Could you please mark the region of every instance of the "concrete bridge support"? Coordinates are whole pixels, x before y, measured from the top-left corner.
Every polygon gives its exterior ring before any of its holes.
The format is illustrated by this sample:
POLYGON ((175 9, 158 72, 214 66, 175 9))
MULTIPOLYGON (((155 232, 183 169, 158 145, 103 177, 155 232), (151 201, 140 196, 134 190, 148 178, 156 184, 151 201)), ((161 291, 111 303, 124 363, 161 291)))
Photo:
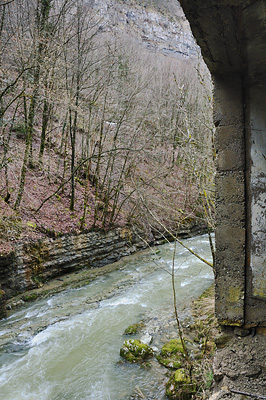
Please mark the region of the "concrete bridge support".
POLYGON ((201 48, 203 56, 213 76, 214 84, 214 120, 216 128, 217 169, 216 178, 216 201, 217 213, 215 278, 216 286, 216 314, 221 325, 245 326, 243 327, 258 326, 266 327, 266 2, 262 0, 181 0, 180 2, 189 21, 194 35, 201 48))

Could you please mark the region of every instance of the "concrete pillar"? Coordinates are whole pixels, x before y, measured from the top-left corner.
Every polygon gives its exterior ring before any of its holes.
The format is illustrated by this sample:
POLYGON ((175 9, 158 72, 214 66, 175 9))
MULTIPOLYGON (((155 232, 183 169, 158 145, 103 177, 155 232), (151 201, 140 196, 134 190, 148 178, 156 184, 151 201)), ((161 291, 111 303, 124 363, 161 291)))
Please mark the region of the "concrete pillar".
POLYGON ((216 214, 217 218, 216 239, 216 264, 215 273, 216 295, 216 313, 220 323, 226 325, 242 325, 244 321, 245 279, 245 231, 246 227, 245 214, 245 138, 243 100, 243 88, 241 75, 236 74, 228 75, 214 78, 214 122, 216 126, 216 137, 215 142, 217 154, 216 195, 216 214))
POLYGON ((251 325, 258 324, 265 325, 266 319, 266 309, 265 305, 266 295, 266 84, 261 79, 257 82, 251 80, 247 98, 247 124, 248 128, 247 157, 247 206, 248 210, 247 217, 247 259, 246 282, 245 325, 251 325))
POLYGON ((214 117, 216 128, 216 146, 218 155, 217 162, 216 188, 217 194, 216 201, 217 219, 216 242, 216 310, 218 319, 223 325, 266 326, 266 4, 265 0, 179 0, 191 25, 193 33, 201 48, 203 56, 214 78, 215 91, 214 96, 214 117))

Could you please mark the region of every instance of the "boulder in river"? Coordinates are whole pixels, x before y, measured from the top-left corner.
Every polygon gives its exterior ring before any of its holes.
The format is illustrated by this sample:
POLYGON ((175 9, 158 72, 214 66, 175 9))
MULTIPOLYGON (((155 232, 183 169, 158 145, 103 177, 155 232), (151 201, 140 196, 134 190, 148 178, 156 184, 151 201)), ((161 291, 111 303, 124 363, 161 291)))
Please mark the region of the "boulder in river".
POLYGON ((129 340, 124 341, 123 346, 120 350, 120 354, 123 358, 132 363, 145 361, 147 359, 153 356, 153 350, 151 347, 144 343, 139 340, 133 339, 129 339, 129 340))
POLYGON ((179 368, 181 369, 177 369, 168 382, 166 386, 166 394, 169 399, 176 400, 188 400, 192 398, 192 396, 196 391, 196 382, 192 381, 187 370, 183 368, 179 368))
POLYGON ((143 329, 145 326, 143 322, 139 322, 129 326, 124 332, 124 335, 134 335, 143 329))
POLYGON ((157 357, 158 362, 167 368, 176 369, 180 368, 182 366, 184 358, 184 352, 182 344, 180 339, 173 339, 168 342, 163 346, 161 351, 159 355, 157 357))

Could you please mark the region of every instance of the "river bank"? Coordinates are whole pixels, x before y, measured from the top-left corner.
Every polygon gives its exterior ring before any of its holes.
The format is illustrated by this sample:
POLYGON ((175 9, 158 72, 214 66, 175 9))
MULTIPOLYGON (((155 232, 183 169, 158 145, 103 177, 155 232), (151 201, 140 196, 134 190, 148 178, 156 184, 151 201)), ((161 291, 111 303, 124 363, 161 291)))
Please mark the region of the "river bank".
MULTIPOLYGON (((179 345, 179 338, 177 322, 172 306, 166 309, 164 314, 159 316, 155 322, 152 317, 141 321, 140 320, 138 334, 131 336, 139 339, 145 343, 149 343, 155 351, 156 357, 148 361, 149 368, 156 369, 158 377, 166 388, 167 395, 165 398, 174 400, 183 398, 208 399, 212 393, 213 387, 213 360, 215 352, 215 340, 220 334, 219 326, 214 314, 214 285, 211 285, 199 298, 195 300, 185 309, 181 311, 178 316, 190 359, 190 364, 186 361, 182 350, 176 351, 179 345), (168 390, 175 378, 176 373, 180 370, 190 369, 195 383, 195 387, 190 394, 186 394, 174 389, 174 384, 170 390, 168 390), (164 349, 168 349, 166 354, 164 349)), ((141 389, 136 385, 135 392, 126 400, 133 400, 154 399, 148 395, 147 398, 141 389)))
MULTIPOLYGON (((76 289, 70 288, 53 295, 45 293, 43 297, 23 305, 18 309, 10 312, 10 316, 1 323, 0 380, 1 391, 6 399, 33 399, 37 396, 42 400, 53 399, 105 399, 124 400, 133 394, 137 385, 147 398, 165 400, 165 381, 169 372, 154 359, 154 363, 157 367, 146 370, 137 365, 120 364, 119 350, 126 337, 122 334, 128 326, 142 319, 148 320, 147 329, 153 338, 153 344, 160 349, 164 343, 176 335, 176 328, 173 314, 170 272, 173 260, 173 244, 166 244, 155 248, 130 256, 117 262, 114 271, 109 270, 103 275, 99 276, 86 285, 76 289), (39 385, 35 385, 35 379, 29 379, 33 370, 39 385), (104 388, 101 383, 104 378, 105 383, 104 388)), ((186 249, 179 245, 175 263, 179 313, 185 322, 188 315, 187 304, 198 296, 214 281, 211 269, 191 255, 186 249)), ((209 248, 207 235, 184 240, 191 247, 209 258, 209 248)))
MULTIPOLYGON (((43 283, 40 283, 37 288, 29 290, 12 297, 7 300, 7 314, 11 315, 12 311, 26 303, 42 298, 46 298, 68 289, 76 289, 89 284, 97 278, 120 269, 125 261, 118 260, 118 261, 96 268, 87 268, 85 267, 79 270, 61 275, 43 283)), ((138 251, 139 256, 149 254, 150 250, 148 249, 138 251)), ((99 301, 106 298, 106 294, 103 294, 93 301, 99 301)), ((135 252, 125 258, 129 261, 135 256, 135 252)), ((108 292, 112 293, 111 287, 108 292)))
MULTIPOLYGON (((265 336, 250 334, 242 338, 242 330, 224 332, 221 339, 216 340, 218 330, 214 316, 214 292, 212 287, 193 303, 189 310, 180 308, 180 316, 186 338, 194 343, 200 353, 204 348, 204 357, 200 359, 199 375, 202 380, 202 389, 201 398, 207 398, 214 391, 211 400, 226 399, 247 399, 251 397, 230 390, 254 394, 260 396, 264 394, 264 389, 266 384, 264 358, 265 336), (214 340, 218 348, 214 359, 214 340)), ((67 290, 74 291, 79 288, 92 284, 96 279, 103 278, 115 271, 119 272, 124 266, 125 260, 130 263, 137 255, 133 254, 124 259, 98 268, 85 268, 53 278, 47 282, 40 283, 37 288, 29 290, 11 298, 7 301, 8 315, 11 317, 17 307, 22 307, 22 310, 30 304, 34 304, 36 299, 43 299, 48 302, 56 294, 67 290)), ((152 344, 160 350, 165 343, 177 337, 177 328, 172 305, 167 306, 161 314, 156 313, 143 319, 144 328, 135 337, 140 338, 148 334, 152 339, 152 344)), ((11 323, 13 329, 8 332, 1 332, 0 339, 0 349, 8 348, 10 342, 16 341, 18 348, 31 337, 37 335, 49 327, 49 322, 41 323, 34 319, 28 324, 28 317, 21 320, 17 326, 11 323), (22 326, 28 326, 26 330, 22 326)), ((123 277, 97 294, 86 299, 86 303, 81 302, 78 307, 74 306, 72 311, 68 311, 67 318, 78 313, 95 309, 106 300, 111 300, 118 293, 123 291, 130 281, 130 277, 123 277)), ((163 367, 154 359, 151 364, 156 376, 156 386, 161 394, 160 398, 164 400, 163 390, 172 372, 163 367)), ((142 394, 148 391, 137 385, 129 396, 128 400, 143 399, 142 394)), ((148 249, 138 251, 139 257, 149 257, 152 252, 148 249)), ((64 320, 66 316, 60 314, 56 319, 56 324, 64 320)), ((124 365, 123 369, 130 369, 130 366, 124 365)), ((153 256, 156 257, 156 248, 154 248, 153 256)), ((154 398, 148 395, 147 399, 154 398)), ((122 328, 119 335, 123 334, 122 328)), ((131 279, 132 283, 135 277, 131 279)))
MULTIPOLYGON (((16 298, 8 304, 8 308, 18 306, 22 302, 39 297, 46 291, 58 291, 71 285, 79 284, 79 281, 84 282, 92 277, 97 276, 97 272, 91 272, 95 269, 99 269, 99 274, 105 273, 103 267, 113 263, 124 257, 137 252, 148 247, 160 244, 172 239, 168 232, 155 232, 147 234, 138 231, 136 227, 126 227, 105 231, 96 231, 75 235, 67 235, 57 238, 48 238, 32 242, 19 242, 13 244, 14 250, 6 255, 0 255, 0 287, 5 295, 1 297, 0 301, 16 298), (27 296, 22 293, 30 291, 27 296), (82 273, 76 272, 85 269, 82 273)), ((179 238, 189 237, 204 232, 205 227, 193 223, 181 227, 177 233, 179 238)))

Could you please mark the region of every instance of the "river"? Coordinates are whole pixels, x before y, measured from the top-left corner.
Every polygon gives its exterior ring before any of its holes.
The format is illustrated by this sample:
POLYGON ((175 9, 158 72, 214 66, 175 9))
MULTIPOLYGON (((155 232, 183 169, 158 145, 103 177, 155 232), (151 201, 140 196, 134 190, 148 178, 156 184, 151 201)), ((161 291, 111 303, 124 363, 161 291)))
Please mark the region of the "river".
MULTIPOLYGON (((151 368, 147 369, 121 361, 119 350, 126 337, 122 334, 126 328, 142 319, 147 321, 146 331, 153 337, 153 345, 160 347, 167 337, 171 338, 176 333, 173 321, 171 279, 170 273, 172 268, 174 244, 170 243, 130 256, 119 261, 119 269, 98 278, 89 284, 79 289, 69 289, 56 295, 36 301, 15 311, 11 316, 0 322, 0 344, 2 337, 9 338, 9 342, 0 347, 0 398, 8 400, 121 400, 137 398, 133 394, 140 389, 148 399, 165 400, 163 379, 165 371, 154 359, 151 363, 151 368)), ((189 303, 200 295, 213 281, 213 273, 211 268, 193 256, 181 246, 177 245, 175 261, 175 278, 178 307, 181 318, 185 318, 188 312, 189 303)), ((210 261, 211 257, 207 236, 198 236, 184 241, 191 248, 210 261)))

